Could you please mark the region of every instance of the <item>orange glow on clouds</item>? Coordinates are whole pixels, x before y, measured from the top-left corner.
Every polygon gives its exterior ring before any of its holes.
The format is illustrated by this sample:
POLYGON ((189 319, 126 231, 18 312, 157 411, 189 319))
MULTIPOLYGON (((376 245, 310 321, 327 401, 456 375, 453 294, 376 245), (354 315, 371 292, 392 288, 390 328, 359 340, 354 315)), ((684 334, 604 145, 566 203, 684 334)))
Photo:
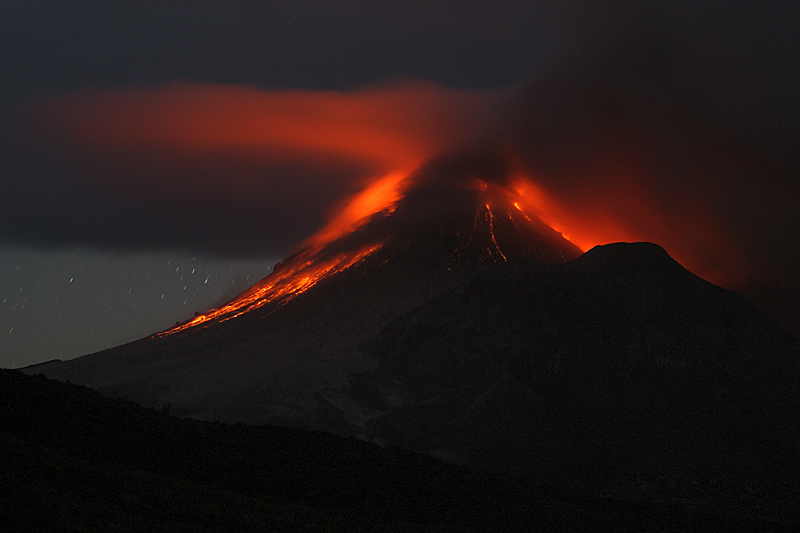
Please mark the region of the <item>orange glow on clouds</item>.
POLYGON ((523 207, 534 213, 543 221, 576 245, 582 250, 586 251, 594 246, 611 242, 622 242, 636 240, 635 234, 614 220, 611 215, 593 214, 588 218, 582 210, 571 209, 556 200, 543 189, 528 178, 518 176, 513 179, 512 187, 519 195, 516 205, 521 211, 523 207))
POLYGON ((647 178, 623 173, 613 178, 597 182, 588 181, 583 189, 572 194, 553 194, 525 175, 516 175, 512 181, 512 187, 519 195, 518 204, 529 210, 585 252, 595 246, 615 242, 630 242, 645 241, 654 242, 665 248, 669 254, 690 271, 716 284, 724 286, 733 286, 749 276, 751 268, 747 259, 731 237, 710 214, 686 201, 670 212, 666 207, 669 202, 653 198, 646 188, 647 178))
MULTIPOLYGON (((445 153, 464 152, 466 146, 487 146, 503 136, 503 125, 495 112, 510 93, 453 90, 418 81, 348 92, 314 91, 264 91, 252 87, 179 83, 153 88, 82 92, 49 100, 39 108, 58 140, 72 152, 85 153, 104 164, 113 161, 107 174, 109 179, 150 181, 146 172, 115 172, 141 154, 157 154, 152 161, 173 163, 179 171, 162 173, 155 184, 160 194, 180 194, 184 190, 168 182, 180 180, 181 169, 216 154, 242 154, 263 160, 266 165, 286 160, 308 165, 321 161, 353 161, 364 170, 343 188, 348 192, 361 190, 343 201, 340 197, 329 200, 328 223, 302 244, 321 244, 354 229, 369 215, 391 207, 402 196, 401 183, 432 158, 445 153)), ((687 202, 678 205, 652 195, 652 173, 636 154, 606 163, 577 170, 556 168, 552 175, 540 176, 532 169, 538 156, 518 158, 514 151, 524 152, 526 147, 511 144, 506 155, 514 170, 505 185, 516 192, 518 208, 535 214, 583 250, 608 242, 646 240, 659 243, 687 268, 717 283, 725 284, 747 275, 747 265, 717 221, 701 207, 687 202)), ((302 192, 293 190, 276 201, 303 201, 302 192)), ((233 172, 220 187, 242 185, 244 181, 233 172)), ((323 163, 316 168, 315 184, 328 180, 323 163)), ((290 211, 266 196, 263 208, 290 211)), ((281 180, 281 175, 263 179, 281 180)))
MULTIPOLYGON (((162 193, 179 194, 193 174, 198 161, 206 161, 215 154, 228 154, 226 162, 237 157, 262 160, 265 165, 288 160, 313 169, 319 181, 335 179, 325 175, 325 165, 353 162, 366 170, 355 185, 361 189, 345 201, 333 198, 327 224, 305 243, 329 240, 355 228, 360 220, 391 205, 399 198, 398 183, 431 157, 483 135, 490 113, 501 93, 452 90, 417 81, 349 92, 315 91, 263 91, 252 87, 177 83, 155 88, 83 92, 52 99, 39 109, 54 127, 55 134, 72 152, 85 152, 107 164, 109 160, 118 162, 105 175, 117 179, 153 183, 162 193), (161 166, 172 165, 178 170, 159 183, 148 170, 132 173, 125 169, 125 161, 158 161, 161 166)), ((222 186, 245 185, 253 176, 230 175, 222 186)), ((269 209, 270 198, 265 198, 265 209, 269 209)), ((281 175, 263 179, 281 180, 281 175)))
POLYGON ((487 110, 497 98, 497 94, 451 90, 429 84, 409 83, 345 93, 326 91, 263 91, 252 87, 177 83, 157 88, 85 92, 54 99, 44 107, 64 136, 74 143, 115 150, 155 147, 192 151, 254 149, 266 150, 273 158, 302 157, 315 153, 348 156, 377 164, 383 171, 416 167, 433 154, 466 140, 476 129, 476 118, 487 110))
POLYGON ((364 220, 372 214, 385 210, 390 212, 397 201, 401 199, 400 183, 410 175, 409 171, 399 170, 374 179, 363 191, 356 194, 334 212, 339 212, 325 226, 308 240, 306 244, 314 243, 321 244, 331 241, 353 230, 364 220))

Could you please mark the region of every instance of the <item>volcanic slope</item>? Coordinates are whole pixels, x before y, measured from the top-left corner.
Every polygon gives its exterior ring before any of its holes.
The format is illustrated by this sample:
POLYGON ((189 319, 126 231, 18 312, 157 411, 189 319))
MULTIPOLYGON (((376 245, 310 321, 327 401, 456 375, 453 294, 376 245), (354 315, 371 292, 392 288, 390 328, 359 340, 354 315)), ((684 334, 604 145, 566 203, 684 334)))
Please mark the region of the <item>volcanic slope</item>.
POLYGON ((668 501, 691 506, 715 506, 729 514, 764 516, 796 523, 800 464, 800 352, 796 341, 735 294, 708 283, 685 270, 659 246, 645 243, 602 245, 583 254, 557 232, 517 206, 513 194, 499 185, 477 181, 457 187, 420 186, 340 239, 311 244, 242 296, 185 324, 128 345, 65 362, 57 361, 25 369, 96 388, 101 392, 194 418, 278 424, 324 430, 404 447, 468 465, 627 498, 668 501))
POLYGON ((29 368, 32 372, 93 387, 109 396, 127 398, 158 409, 169 404, 173 414, 201 419, 281 424, 349 433, 364 433, 366 421, 385 413, 362 405, 344 392, 351 376, 377 368, 381 361, 360 349, 393 319, 438 296, 483 266, 525 258, 541 264, 561 264, 580 255, 579 249, 533 215, 515 205, 513 194, 499 185, 471 179, 466 185, 441 187, 431 183, 413 187, 397 204, 377 213, 354 231, 330 242, 314 243, 294 255, 265 279, 223 307, 198 315, 194 320, 140 341, 66 362, 56 361, 29 368))
POLYGON ((715 506, 731 514, 778 508, 797 522, 796 503, 800 480, 800 352, 797 341, 735 294, 706 282, 682 268, 661 247, 648 243, 621 243, 596 247, 569 263, 549 266, 522 260, 483 269, 443 295, 395 320, 365 347, 366 352, 382 361, 378 368, 352 377, 347 391, 387 413, 369 422, 373 438, 495 471, 521 474, 615 496, 715 506))

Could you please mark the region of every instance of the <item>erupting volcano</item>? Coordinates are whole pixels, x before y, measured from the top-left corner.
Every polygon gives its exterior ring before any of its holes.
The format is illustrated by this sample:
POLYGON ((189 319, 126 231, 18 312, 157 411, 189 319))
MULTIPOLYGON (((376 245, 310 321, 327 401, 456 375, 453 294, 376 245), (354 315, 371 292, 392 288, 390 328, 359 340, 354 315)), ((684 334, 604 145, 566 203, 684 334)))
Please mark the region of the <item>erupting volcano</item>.
MULTIPOLYGON (((17 488, 0 506, 23 509, 28 524, 51 523, 79 507, 78 527, 115 523, 162 526, 177 517, 161 495, 173 493, 186 529, 215 528, 230 515, 255 529, 301 528, 306 509, 333 526, 352 513, 361 529, 380 529, 381 500, 397 501, 389 530, 436 528, 475 502, 489 510, 486 529, 530 530, 527 515, 493 524, 509 501, 543 516, 569 514, 549 490, 600 498, 566 524, 590 530, 588 514, 620 500, 658 502, 678 516, 750 517, 800 530, 800 71, 795 59, 800 53, 800 2, 313 2, 136 2, 81 2, 10 2, 0 21, 0 172, 4 202, 0 213, 0 365, 91 388, 99 395, 136 402, 182 432, 189 424, 219 436, 185 455, 168 433, 157 439, 140 416, 69 402, 95 422, 66 449, 62 410, 41 409, 52 398, 74 397, 66 388, 0 407, 0 421, 25 422, 26 434, 0 433, 13 462, 0 462, 0 479, 17 488), (326 475, 308 477, 292 455, 252 464, 261 447, 242 454, 227 445, 229 435, 263 434, 239 423, 324 432, 362 441, 363 449, 394 448, 414 452, 400 465, 416 483, 395 491, 404 484, 378 455, 352 476, 345 446, 308 448, 326 475), (415 490, 431 456, 464 467, 475 478, 515 477, 493 493, 444 474, 455 490, 415 490), (132 430, 113 433, 119 444, 92 458, 107 417, 132 430), (330 512, 314 502, 321 493, 358 503, 330 512), (545 498, 534 501, 517 488, 530 483, 545 498), (287 519, 266 516, 291 499, 287 519), (46 413, 39 425, 19 413, 46 413), (358 478, 359 496, 341 490, 358 478), (176 476, 175 457, 192 478, 176 476), (225 494, 209 507, 203 494, 225 494), (91 500, 102 491, 108 510, 91 500), (251 492, 258 477, 274 480, 251 492), (143 442, 158 451, 139 454, 143 442)), ((624 506, 643 516, 654 506, 624 506)))
POLYGON ((441 295, 479 269, 495 264, 525 260, 544 265, 559 265, 579 256, 582 251, 524 208, 518 192, 504 185, 503 176, 483 172, 482 167, 462 158, 439 159, 407 175, 391 174, 355 196, 339 215, 309 239, 266 278, 221 307, 196 314, 195 318, 138 342, 82 358, 36 367, 52 375, 88 384, 110 394, 130 397, 149 406, 171 405, 173 413, 200 418, 282 423, 353 433, 351 425, 360 426, 373 415, 340 393, 352 375, 373 369, 378 361, 364 355, 363 346, 395 318, 441 295))
POLYGON ((425 176, 414 174, 401 181, 395 174, 385 178, 353 198, 343 213, 307 241, 302 249, 276 268, 272 274, 224 306, 199 314, 193 319, 157 335, 159 337, 227 321, 249 312, 267 316, 321 282, 358 265, 363 272, 379 269, 384 265, 419 261, 422 257, 429 266, 428 275, 458 279, 482 265, 524 258, 546 264, 558 264, 577 257, 582 251, 521 206, 522 198, 515 191, 477 177, 463 177, 446 186, 427 181, 425 176))
POLYGON ((483 164, 478 157, 433 160, 414 172, 390 174, 354 197, 345 209, 267 277, 228 303, 141 341, 69 361, 52 361, 27 370, 91 386, 110 396, 128 398, 156 408, 170 407, 172 414, 203 419, 278 424, 329 431, 416 450, 473 466, 578 487, 589 492, 727 505, 730 485, 757 487, 746 504, 756 509, 775 494, 782 501, 794 482, 792 464, 798 441, 800 358, 795 341, 737 296, 682 269, 661 247, 647 243, 598 246, 585 253, 535 215, 534 187, 520 187, 502 164, 483 164))

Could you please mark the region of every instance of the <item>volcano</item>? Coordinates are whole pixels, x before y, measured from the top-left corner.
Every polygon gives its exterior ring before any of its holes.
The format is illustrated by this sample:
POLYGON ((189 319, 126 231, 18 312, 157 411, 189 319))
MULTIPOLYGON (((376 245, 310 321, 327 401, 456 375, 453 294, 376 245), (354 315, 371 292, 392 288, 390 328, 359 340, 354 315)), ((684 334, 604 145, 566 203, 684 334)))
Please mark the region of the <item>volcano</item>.
POLYGON ((419 178, 403 184, 398 199, 365 216, 342 234, 311 240, 264 279, 227 304, 145 339, 70 361, 51 361, 25 370, 92 387, 109 396, 126 398, 182 417, 311 428, 407 448, 484 469, 578 487, 589 492, 696 504, 700 502, 749 510, 792 506, 800 445, 800 353, 797 342, 735 294, 708 283, 685 270, 657 245, 644 243, 605 245, 584 253, 524 207, 516 193, 500 181, 460 175, 451 180, 419 178))
POLYGON ((171 405, 171 413, 202 419, 217 419, 255 423, 277 423, 349 432, 377 415, 342 392, 352 376, 375 368, 379 361, 366 355, 362 345, 380 333, 392 320, 443 294, 477 270, 489 265, 524 259, 543 264, 562 264, 581 255, 579 249, 515 202, 512 191, 476 178, 445 186, 419 179, 402 199, 374 213, 339 238, 312 242, 275 268, 270 275, 222 307, 197 314, 194 319, 137 342, 65 362, 51 362, 34 368, 51 376, 89 385, 111 396, 127 397, 149 406, 171 405))

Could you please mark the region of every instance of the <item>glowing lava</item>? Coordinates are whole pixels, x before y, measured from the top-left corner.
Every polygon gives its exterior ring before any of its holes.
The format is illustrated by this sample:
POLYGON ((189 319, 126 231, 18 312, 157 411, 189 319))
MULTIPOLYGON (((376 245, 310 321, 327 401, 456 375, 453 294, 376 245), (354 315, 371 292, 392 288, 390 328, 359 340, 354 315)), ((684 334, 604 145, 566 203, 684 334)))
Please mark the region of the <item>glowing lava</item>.
POLYGON ((319 247, 309 248, 294 257, 292 261, 283 268, 275 271, 261 282, 219 309, 213 309, 197 316, 190 321, 156 335, 158 337, 173 334, 194 327, 203 325, 211 321, 222 322, 238 317, 247 312, 264 307, 268 304, 274 304, 276 308, 284 305, 309 289, 325 278, 341 272, 359 263, 382 247, 380 243, 367 246, 349 253, 341 253, 330 259, 321 259, 319 247))
POLYGON ((306 245, 314 244, 321 245, 334 240, 348 233, 358 227, 365 219, 374 214, 383 211, 389 214, 402 196, 400 183, 408 177, 409 171, 395 171, 375 179, 361 192, 353 196, 346 205, 330 222, 306 241, 306 245))
POLYGON ((504 263, 508 260, 500 248, 497 242, 494 231, 494 215, 488 202, 485 206, 485 211, 476 213, 476 220, 475 225, 477 228, 478 222, 478 216, 484 216, 484 222, 488 225, 489 236, 492 246, 491 248, 487 246, 487 252, 492 259, 497 260, 495 254, 498 254, 504 263))
POLYGON ((405 172, 397 171, 376 179, 361 192, 353 196, 344 208, 324 227, 304 243, 304 248, 281 267, 277 265, 274 273, 224 306, 198 315, 192 320, 156 335, 158 337, 172 334, 213 321, 224 322, 273 303, 274 307, 270 313, 308 290, 320 281, 343 271, 359 263, 382 247, 382 243, 371 244, 354 250, 341 252, 332 257, 327 257, 324 245, 344 236, 356 229, 370 216, 382 211, 389 214, 401 196, 400 183, 408 176, 405 172))
POLYGON ((392 241, 393 245, 387 257, 400 253, 415 256, 419 253, 429 253, 430 241, 414 236, 417 232, 430 233, 431 224, 442 224, 435 242, 449 250, 446 270, 458 269, 465 273, 484 264, 504 262, 523 256, 546 263, 562 263, 581 253, 534 215, 526 213, 518 193, 500 185, 475 178, 469 186, 456 185, 433 204, 426 204, 424 180, 418 181, 418 175, 397 171, 383 176, 354 196, 328 224, 304 243, 305 247, 261 282, 224 306, 208 311, 157 336, 162 336, 209 324, 223 322, 261 308, 263 314, 268 315, 321 282, 359 264, 392 241), (379 223, 378 232, 370 231, 372 238, 360 233, 351 240, 348 236, 366 224, 379 223), (402 202, 405 212, 396 220, 392 218, 402 202), (430 207, 430 212, 414 202, 418 199, 430 207), (405 249, 398 253, 398 246, 405 249))

